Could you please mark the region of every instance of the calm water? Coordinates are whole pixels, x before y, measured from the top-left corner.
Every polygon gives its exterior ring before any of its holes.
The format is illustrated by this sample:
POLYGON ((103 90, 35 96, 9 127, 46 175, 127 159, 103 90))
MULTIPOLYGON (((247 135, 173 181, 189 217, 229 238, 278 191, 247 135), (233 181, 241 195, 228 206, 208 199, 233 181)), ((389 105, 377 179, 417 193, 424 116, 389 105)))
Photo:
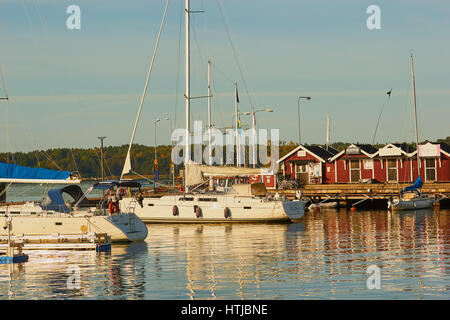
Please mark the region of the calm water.
POLYGON ((290 224, 149 225, 149 236, 145 242, 126 245, 114 245, 111 254, 77 251, 31 251, 29 263, 14 266, 0 265, 0 299, 64 299, 68 298, 85 299, 450 299, 450 209, 396 213, 381 211, 362 211, 358 212, 331 210, 305 214, 303 222, 290 224), (368 277, 367 268, 371 265, 379 266, 381 274, 381 288, 369 290, 366 284, 368 277), (67 289, 67 281, 71 273, 72 268, 80 268, 80 289, 67 289))

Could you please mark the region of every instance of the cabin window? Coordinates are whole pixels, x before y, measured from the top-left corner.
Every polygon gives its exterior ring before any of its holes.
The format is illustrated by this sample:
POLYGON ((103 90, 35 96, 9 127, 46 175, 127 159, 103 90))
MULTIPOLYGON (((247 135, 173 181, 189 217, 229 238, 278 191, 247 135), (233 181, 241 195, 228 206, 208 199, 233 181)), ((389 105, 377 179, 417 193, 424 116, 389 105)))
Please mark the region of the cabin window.
POLYGON ((192 197, 180 197, 179 200, 181 201, 185 200, 183 201, 192 201, 195 199, 192 197))
POLYGON ((217 198, 198 198, 198 201, 206 201, 213 202, 217 202, 217 198))
POLYGON ((360 161, 358 160, 351 160, 350 163, 350 174, 351 182, 359 182, 360 178, 360 161))
POLYGON ((251 209, 251 206, 245 206, 242 208, 247 209, 251 209))
POLYGON ((20 212, 14 211, 12 211, 11 214, 15 214, 16 215, 20 214, 20 212))
POLYGON ((397 173, 398 175, 397 166, 397 160, 395 159, 388 159, 387 162, 387 167, 388 175, 387 173, 388 179, 386 180, 391 181, 397 181, 397 173))
POLYGON ((436 179, 436 163, 435 159, 425 159, 425 177, 426 181, 435 181, 436 179))
POLYGON ((62 224, 62 222, 55 222, 55 225, 61 226, 62 224))

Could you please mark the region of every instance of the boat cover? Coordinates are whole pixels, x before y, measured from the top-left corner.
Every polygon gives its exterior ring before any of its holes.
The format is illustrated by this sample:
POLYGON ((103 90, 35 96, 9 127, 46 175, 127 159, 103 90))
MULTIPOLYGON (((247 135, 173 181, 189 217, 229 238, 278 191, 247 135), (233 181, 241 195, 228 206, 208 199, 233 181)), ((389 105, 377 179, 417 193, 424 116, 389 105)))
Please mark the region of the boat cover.
POLYGON ((71 172, 67 171, 59 171, 41 168, 36 168, 26 167, 15 164, 8 164, 0 162, 0 178, 9 179, 25 179, 48 180, 66 180, 71 176, 71 172))
POLYGON ((421 179, 421 176, 419 176, 416 180, 413 185, 406 187, 402 190, 402 193, 408 191, 417 191, 417 189, 420 189, 423 185, 423 183, 421 179))
POLYGON ((244 176, 253 175, 274 174, 269 168, 246 168, 242 167, 222 166, 213 166, 201 165, 193 163, 188 163, 190 164, 185 165, 185 182, 187 186, 197 185, 201 183, 205 180, 204 176, 244 176))
POLYGON ((62 195, 63 189, 52 189, 48 191, 48 201, 46 201, 46 203, 41 205, 42 209, 47 210, 51 210, 59 212, 67 213, 71 211, 70 210, 68 206, 66 206, 64 199, 62 195))

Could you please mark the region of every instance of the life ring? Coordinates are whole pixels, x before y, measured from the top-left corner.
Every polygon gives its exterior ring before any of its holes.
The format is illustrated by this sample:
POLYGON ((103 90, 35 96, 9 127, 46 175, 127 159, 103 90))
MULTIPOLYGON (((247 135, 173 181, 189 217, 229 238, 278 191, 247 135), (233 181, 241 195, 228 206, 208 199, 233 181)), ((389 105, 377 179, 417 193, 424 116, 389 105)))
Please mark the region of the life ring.
POLYGON ((231 218, 231 211, 227 206, 224 210, 224 216, 226 219, 231 218))
POLYGON ((179 210, 177 206, 175 205, 172 210, 173 216, 178 216, 179 214, 179 210))
POLYGON ((198 205, 195 209, 196 216, 197 218, 201 218, 202 216, 202 210, 198 205))
POLYGON ((117 213, 118 211, 118 204, 115 202, 110 202, 109 205, 109 213, 117 213))

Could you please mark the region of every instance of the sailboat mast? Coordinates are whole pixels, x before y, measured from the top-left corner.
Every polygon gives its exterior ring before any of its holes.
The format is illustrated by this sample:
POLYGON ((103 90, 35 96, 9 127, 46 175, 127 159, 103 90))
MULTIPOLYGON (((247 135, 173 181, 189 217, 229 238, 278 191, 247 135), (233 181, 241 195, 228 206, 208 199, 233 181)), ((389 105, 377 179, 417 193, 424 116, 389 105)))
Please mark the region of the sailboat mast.
POLYGON ((212 159, 211 140, 211 130, 212 126, 211 113, 211 80, 210 71, 211 63, 209 59, 208 61, 208 128, 209 156, 209 165, 212 165, 212 159))
POLYGON ((328 151, 329 146, 330 142, 330 121, 329 114, 327 114, 327 127, 326 144, 326 150, 328 151))
POLYGON ((419 148, 418 128, 417 116, 416 103, 415 80, 414 69, 413 55, 411 52, 411 61, 412 81, 413 90, 414 108, 415 128, 416 148, 417 150, 418 176, 420 176, 420 167, 419 148))
POLYGON ((185 162, 185 166, 189 162, 190 158, 190 23, 189 19, 190 15, 189 11, 190 9, 190 1, 186 0, 185 3, 185 60, 186 58, 185 65, 185 87, 186 85, 185 91, 186 105, 185 103, 186 121, 186 145, 185 162))
POLYGON ((239 128, 238 130, 239 122, 239 110, 238 105, 239 103, 238 98, 238 94, 237 83, 235 83, 235 129, 236 149, 236 156, 237 166, 240 166, 241 164, 240 154, 239 135, 239 128))

